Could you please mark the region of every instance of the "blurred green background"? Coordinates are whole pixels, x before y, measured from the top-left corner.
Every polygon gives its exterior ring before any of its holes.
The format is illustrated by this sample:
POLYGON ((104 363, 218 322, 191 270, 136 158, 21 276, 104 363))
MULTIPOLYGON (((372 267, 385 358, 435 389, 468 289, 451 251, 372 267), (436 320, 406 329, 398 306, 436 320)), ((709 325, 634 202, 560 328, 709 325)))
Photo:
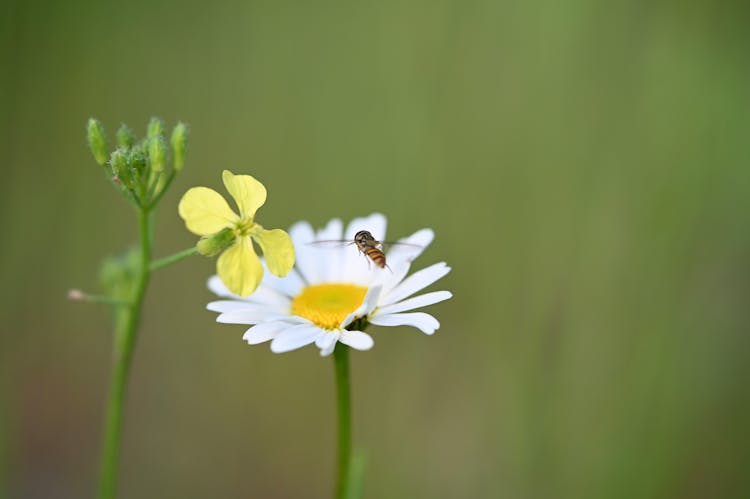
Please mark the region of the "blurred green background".
MULTIPOLYGON (((91 115, 100 118, 111 135, 123 121, 143 132, 151 115, 192 126, 187 165, 159 211, 156 256, 167 255, 195 243, 175 212, 179 196, 192 185, 220 188, 221 169, 254 174, 270 189, 261 219, 268 227, 285 227, 302 218, 320 226, 334 215, 346 219, 379 211, 389 216, 389 237, 398 238, 427 225, 438 235, 415 268, 446 260, 454 271, 433 289, 451 289, 454 299, 431 308, 443 326, 433 338, 408 328, 373 328, 376 348, 352 355, 356 444, 368 453, 365 498, 705 498, 747 496, 750 485, 749 396, 750 354, 750 10, 747 3, 587 0, 524 2, 438 0, 361 2, 26 2, 12 0, 0 6, 0 88, 2 336, 0 342, 0 496, 16 498, 93 497, 111 349, 109 315, 103 307, 66 301, 68 287, 96 291, 99 261, 134 241, 136 229, 130 207, 109 187, 85 146, 85 122, 91 115)), ((204 284, 215 262, 195 257, 156 274, 149 291, 129 392, 120 481, 121 497, 205 497, 326 498, 332 489, 335 437, 333 363, 310 348, 280 356, 242 343, 243 326, 218 325, 204 307, 211 297, 204 284)))

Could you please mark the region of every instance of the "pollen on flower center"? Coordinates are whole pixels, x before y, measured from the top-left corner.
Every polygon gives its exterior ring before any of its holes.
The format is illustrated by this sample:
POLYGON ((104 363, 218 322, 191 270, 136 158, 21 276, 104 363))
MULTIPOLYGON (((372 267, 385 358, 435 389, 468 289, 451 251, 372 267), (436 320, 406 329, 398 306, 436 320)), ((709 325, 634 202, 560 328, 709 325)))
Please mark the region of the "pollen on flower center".
POLYGON ((362 303, 367 292, 367 288, 350 284, 321 284, 307 287, 292 300, 292 313, 310 320, 321 328, 332 329, 338 328, 346 316, 358 308, 362 303))

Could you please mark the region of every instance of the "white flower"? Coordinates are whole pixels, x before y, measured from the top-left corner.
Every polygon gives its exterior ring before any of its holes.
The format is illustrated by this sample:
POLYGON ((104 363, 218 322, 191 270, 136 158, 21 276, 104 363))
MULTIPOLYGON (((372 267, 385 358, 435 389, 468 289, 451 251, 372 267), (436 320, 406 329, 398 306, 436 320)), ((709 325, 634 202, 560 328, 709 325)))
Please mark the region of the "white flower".
POLYGON ((228 291, 217 275, 209 278, 208 288, 224 299, 209 303, 207 309, 220 313, 216 321, 221 323, 254 325, 242 337, 250 344, 257 344, 271 340, 271 350, 276 353, 287 352, 315 342, 323 356, 330 355, 339 341, 357 350, 368 350, 374 345, 371 336, 362 331, 346 329, 366 323, 381 326, 412 326, 429 335, 439 328, 439 322, 427 313, 410 311, 448 299, 453 295, 447 291, 437 291, 411 297, 416 293, 446 275, 451 269, 442 261, 407 276, 412 262, 433 240, 434 234, 431 229, 423 229, 400 241, 409 245, 395 245, 386 253, 388 268, 381 268, 371 262, 352 245, 330 248, 322 248, 309 244, 314 241, 352 239, 359 230, 368 230, 378 240, 385 240, 386 220, 382 214, 373 214, 368 217, 354 219, 343 232, 342 220, 334 219, 316 233, 308 222, 298 222, 288 230, 296 251, 296 265, 286 277, 280 278, 266 271, 260 285, 253 295, 243 298, 228 291))

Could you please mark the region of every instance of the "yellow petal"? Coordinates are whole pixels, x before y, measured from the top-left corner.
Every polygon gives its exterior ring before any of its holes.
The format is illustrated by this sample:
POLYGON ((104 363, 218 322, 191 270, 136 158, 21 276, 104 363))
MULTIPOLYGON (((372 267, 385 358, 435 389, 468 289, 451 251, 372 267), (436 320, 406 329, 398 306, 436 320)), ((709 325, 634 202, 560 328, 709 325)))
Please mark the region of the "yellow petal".
POLYGON ((213 190, 205 187, 195 187, 188 190, 183 196, 178 205, 179 216, 184 219, 188 230, 198 235, 205 236, 214 234, 236 222, 239 218, 231 209, 226 201, 220 194, 213 190))
POLYGON ((239 209, 242 218, 253 218, 258 208, 265 203, 267 194, 264 186, 252 176, 246 175, 235 175, 228 170, 224 170, 222 176, 225 187, 234 199, 239 209))
POLYGON ((263 274, 263 269, 259 259, 255 252, 249 237, 240 237, 234 245, 221 254, 217 262, 217 272, 222 281, 229 290, 234 293, 243 297, 252 294, 261 282, 263 274))
POLYGON ((284 231, 280 229, 264 230, 253 236, 261 247, 269 270, 273 274, 280 277, 287 275, 294 265, 295 261, 295 251, 291 240, 288 234, 284 231))

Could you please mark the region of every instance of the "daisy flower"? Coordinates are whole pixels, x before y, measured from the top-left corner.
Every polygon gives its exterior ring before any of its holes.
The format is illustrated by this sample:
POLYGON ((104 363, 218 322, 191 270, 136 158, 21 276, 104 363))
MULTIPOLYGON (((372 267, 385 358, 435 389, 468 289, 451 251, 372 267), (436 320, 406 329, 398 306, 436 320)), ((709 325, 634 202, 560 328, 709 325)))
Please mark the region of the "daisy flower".
POLYGON ((265 187, 250 175, 236 175, 225 169, 222 176, 224 185, 239 208, 239 215, 234 212, 223 197, 212 189, 205 187, 193 187, 185 193, 179 203, 178 211, 188 230, 203 237, 197 245, 199 252, 208 256, 223 251, 217 262, 217 273, 227 290, 238 296, 247 296, 254 292, 263 278, 264 270, 260 260, 256 254, 252 242, 256 242, 262 249, 266 267, 275 276, 284 277, 292 269, 295 259, 294 248, 288 234, 280 229, 266 230, 254 220, 256 212, 265 202, 267 194, 265 187))
POLYGON ((428 313, 411 311, 452 297, 450 291, 438 291, 412 296, 446 275, 451 269, 442 261, 408 275, 412 262, 433 240, 434 234, 431 229, 423 229, 400 241, 407 245, 394 245, 386 255, 388 268, 380 268, 370 262, 351 245, 332 248, 322 248, 309 244, 315 241, 352 239, 359 230, 369 230, 377 240, 384 240, 387 219, 381 214, 373 214, 368 217, 354 219, 344 231, 341 220, 334 219, 316 233, 308 222, 300 222, 291 227, 289 233, 296 249, 296 265, 284 279, 266 273, 255 294, 245 299, 234 293, 216 276, 209 279, 208 288, 223 299, 208 304, 208 310, 220 313, 216 321, 222 323, 251 325, 242 338, 252 345, 271 341, 271 350, 277 353, 286 352, 314 343, 323 356, 331 355, 338 341, 357 350, 369 350, 373 345, 373 338, 362 330, 369 324, 381 326, 412 326, 429 335, 439 328, 439 322, 428 313))

